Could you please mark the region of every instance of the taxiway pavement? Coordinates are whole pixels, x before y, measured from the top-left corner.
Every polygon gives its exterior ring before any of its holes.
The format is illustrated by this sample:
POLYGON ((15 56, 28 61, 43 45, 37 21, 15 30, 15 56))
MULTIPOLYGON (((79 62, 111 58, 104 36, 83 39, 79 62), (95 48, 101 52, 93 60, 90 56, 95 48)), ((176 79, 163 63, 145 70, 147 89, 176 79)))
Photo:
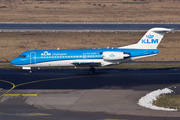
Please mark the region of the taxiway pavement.
POLYGON ((141 70, 113 69, 98 69, 94 75, 90 75, 87 73, 87 69, 78 70, 69 69, 63 70, 65 69, 57 70, 58 69, 50 70, 34 70, 32 75, 28 73, 30 72, 17 69, 5 69, 0 71, 0 120, 16 120, 20 119, 47 120, 57 119, 58 120, 112 120, 114 119, 119 120, 123 119, 134 120, 144 119, 145 120, 150 119, 157 120, 155 119, 168 120, 179 120, 180 116, 180 111, 175 112, 151 110, 137 105, 137 103, 140 98, 153 90, 162 89, 166 87, 171 87, 175 86, 174 91, 178 94, 180 82, 180 69, 145 69, 141 70))
POLYGON ((178 23, 0 23, 0 32, 145 32, 150 29, 156 27, 173 28, 175 32, 180 30, 180 24, 178 23))

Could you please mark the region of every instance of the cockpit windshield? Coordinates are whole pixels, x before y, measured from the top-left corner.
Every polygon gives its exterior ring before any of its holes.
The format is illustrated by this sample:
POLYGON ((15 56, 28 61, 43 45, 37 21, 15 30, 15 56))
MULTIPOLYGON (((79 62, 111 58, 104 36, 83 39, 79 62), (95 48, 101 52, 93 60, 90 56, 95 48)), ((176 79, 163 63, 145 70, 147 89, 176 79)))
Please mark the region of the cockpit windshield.
POLYGON ((26 55, 21 55, 18 57, 26 58, 26 55))

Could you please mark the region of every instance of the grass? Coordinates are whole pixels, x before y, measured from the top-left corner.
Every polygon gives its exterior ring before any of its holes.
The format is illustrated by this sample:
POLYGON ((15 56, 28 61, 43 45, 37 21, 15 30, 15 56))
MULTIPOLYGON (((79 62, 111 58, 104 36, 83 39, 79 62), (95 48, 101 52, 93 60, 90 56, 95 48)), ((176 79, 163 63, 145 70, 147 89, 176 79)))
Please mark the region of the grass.
MULTIPOLYGON (((107 46, 117 48, 115 47, 119 47, 132 44, 137 43, 145 33, 137 33, 111 32, 113 33, 105 32, 98 33, 94 32, 90 32, 86 33, 85 32, 79 33, 74 32, 76 33, 69 32, 71 33, 61 32, 37 32, 33 33, 29 32, 16 32, 8 33, 0 32, 0 37, 1 35, 0 42, 0 62, 3 62, 10 61, 21 54, 23 52, 28 50, 32 50, 55 49, 59 48, 62 49, 72 49, 93 48, 106 48, 107 46)), ((141 59, 138 61, 180 61, 180 57, 179 53, 180 49, 180 41, 179 39, 180 33, 166 33, 163 39, 158 47, 159 51, 159 53, 157 56, 141 59)))
POLYGON ((180 63, 134 63, 128 62, 130 63, 125 63, 118 65, 111 66, 101 67, 104 68, 114 68, 129 69, 155 69, 162 68, 160 69, 165 68, 180 68, 180 63))
POLYGON ((132 0, 0 0, 0 22, 179 22, 180 20, 179 5, 180 1, 164 0, 163 1, 157 0, 146 0, 142 1, 138 0, 132 2, 132 0))
POLYGON ((9 63, 0 63, 0 69, 15 68, 19 68, 15 66, 14 66, 9 63))
MULTIPOLYGON (((125 63, 118 65, 109 66, 101 67, 95 67, 98 69, 157 69, 170 68, 177 69, 175 68, 180 68, 180 63, 134 63, 128 62, 130 63, 125 63)), ((20 67, 16 67, 12 65, 9 63, 0 63, 0 69, 15 68, 20 69, 20 67)), ((43 68, 42 66, 42 69, 57 69, 61 68, 66 69, 72 69, 75 67, 49 67, 43 68)), ((76 67, 79 69, 87 68, 89 67, 76 67)))
POLYGON ((155 102, 154 100, 153 104, 160 107, 169 108, 176 109, 180 110, 180 95, 174 95, 170 94, 168 95, 161 95, 161 97, 159 97, 155 102))
POLYGON ((122 4, 149 4, 151 2, 122 2, 122 4))

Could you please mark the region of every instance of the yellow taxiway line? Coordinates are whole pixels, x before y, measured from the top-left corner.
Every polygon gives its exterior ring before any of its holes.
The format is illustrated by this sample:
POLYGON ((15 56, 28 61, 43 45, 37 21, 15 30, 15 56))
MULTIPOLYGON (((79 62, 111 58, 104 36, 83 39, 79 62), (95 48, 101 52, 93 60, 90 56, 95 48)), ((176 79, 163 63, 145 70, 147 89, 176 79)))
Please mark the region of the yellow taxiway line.
POLYGON ((38 96, 38 94, 21 94, 21 96, 38 96))
POLYGON ((5 94, 2 96, 38 96, 38 94, 5 94))
POLYGON ((2 96, 20 96, 20 94, 5 94, 2 96))
POLYGON ((7 91, 1 95, 0 94, 0 98, 4 96, 36 96, 39 94, 7 94, 15 88, 19 86, 30 84, 35 83, 48 81, 52 81, 65 79, 80 78, 90 77, 99 76, 103 76, 101 75, 94 75, 92 76, 77 76, 71 77, 57 78, 48 79, 40 80, 33 81, 19 84, 15 85, 14 83, 8 81, 2 80, 0 80, 2 82, 8 83, 12 85, 12 88, 7 91))
POLYGON ((8 81, 2 80, 0 80, 0 81, 11 84, 12 86, 13 87, 4 93, 5 94, 0 95, 0 98, 3 96, 8 93, 16 87, 17 86, 13 83, 8 81))

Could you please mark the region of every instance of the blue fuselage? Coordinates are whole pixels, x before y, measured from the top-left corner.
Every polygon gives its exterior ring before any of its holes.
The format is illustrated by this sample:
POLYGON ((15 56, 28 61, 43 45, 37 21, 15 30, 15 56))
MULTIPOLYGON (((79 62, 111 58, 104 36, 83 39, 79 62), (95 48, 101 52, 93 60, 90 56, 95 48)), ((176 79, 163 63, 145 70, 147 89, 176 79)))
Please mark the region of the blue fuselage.
POLYGON ((102 54, 104 53, 102 52, 121 52, 128 53, 130 58, 143 57, 141 56, 155 55, 159 53, 158 49, 122 49, 118 48, 110 49, 112 48, 106 49, 108 48, 103 48, 101 49, 73 49, 55 50, 32 50, 24 52, 18 57, 12 60, 11 63, 12 64, 17 66, 30 65, 42 63, 60 61, 70 61, 77 60, 75 61, 82 60, 89 60, 87 61, 96 60, 102 60, 103 58, 102 54))

